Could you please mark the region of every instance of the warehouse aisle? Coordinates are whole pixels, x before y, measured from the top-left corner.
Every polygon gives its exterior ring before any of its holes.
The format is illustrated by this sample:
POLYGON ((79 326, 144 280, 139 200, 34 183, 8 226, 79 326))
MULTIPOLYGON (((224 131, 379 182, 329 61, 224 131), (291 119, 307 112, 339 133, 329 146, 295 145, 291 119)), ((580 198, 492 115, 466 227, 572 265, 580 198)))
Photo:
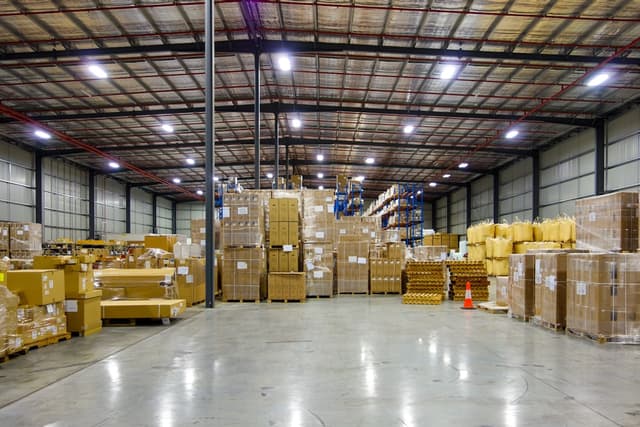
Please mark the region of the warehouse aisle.
MULTIPOLYGON (((629 346, 604 346, 560 335, 496 315, 458 310, 458 304, 447 303, 436 307, 400 305, 397 297, 343 297, 310 301, 304 304, 220 304, 216 310, 202 311, 170 327, 137 328, 136 339, 129 338, 122 350, 100 360, 115 349, 89 348, 83 340, 73 339, 65 348, 48 348, 50 357, 63 353, 72 354, 75 346, 85 352, 93 352, 95 362, 68 368, 76 372, 8 405, 6 394, 0 414, 1 425, 14 426, 311 426, 618 426, 640 425, 640 372, 637 368, 640 348, 629 346)), ((19 358, 1 367, 1 389, 19 388, 14 382, 19 358)), ((32 362, 39 352, 28 355, 24 375, 32 379, 43 366, 32 362)), ((126 341, 125 328, 105 331, 126 341)))

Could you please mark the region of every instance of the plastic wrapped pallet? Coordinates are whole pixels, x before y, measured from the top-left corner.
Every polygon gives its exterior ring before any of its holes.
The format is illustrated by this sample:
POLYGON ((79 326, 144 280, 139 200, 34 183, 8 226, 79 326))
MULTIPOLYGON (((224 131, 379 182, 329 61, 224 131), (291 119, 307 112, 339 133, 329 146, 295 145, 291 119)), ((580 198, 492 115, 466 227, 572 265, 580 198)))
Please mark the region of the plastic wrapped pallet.
POLYGON ((257 246, 264 246, 265 238, 265 204, 268 204, 267 192, 262 192, 253 190, 240 193, 224 193, 222 221, 221 227, 222 233, 222 244, 226 247, 257 246))
POLYGON ((567 330, 576 333, 585 334, 593 338, 629 343, 640 343, 640 258, 640 254, 600 254, 568 254, 567 279, 567 330))
POLYGON ((334 192, 331 190, 309 190, 305 189, 302 193, 303 203, 302 236, 303 242, 333 243, 335 236, 335 228, 336 220, 334 212, 334 192))
POLYGON ((535 308, 535 255, 531 254, 512 254, 510 257, 510 271, 509 278, 510 282, 509 287, 511 291, 509 298, 510 313, 514 316, 527 320, 534 316, 535 308))
POLYGON ((561 249, 562 245, 557 242, 541 242, 525 242, 515 243, 513 247, 514 248, 513 252, 517 254, 525 254, 530 251, 534 251, 546 249, 561 249))
POLYGON ((303 247, 303 262, 306 281, 306 294, 309 296, 332 296, 334 292, 335 254, 332 243, 305 243, 303 247))
MULTIPOLYGON (((199 245, 201 251, 199 256, 205 256, 206 240, 206 223, 205 219, 192 219, 191 222, 191 238, 193 243, 199 245)), ((214 222, 214 227, 215 249, 218 249, 222 247, 221 228, 221 223, 218 215, 215 215, 214 222)))
POLYGON ((294 300, 303 301, 306 299, 305 278, 305 274, 298 272, 277 272, 268 274, 268 300, 294 300))
POLYGON ((10 223, 10 240, 9 244, 10 256, 13 258, 29 258, 42 253, 42 225, 35 223, 10 223))
POLYGON ((431 261, 446 260, 448 253, 448 246, 415 246, 415 247, 407 249, 408 253, 408 258, 418 261, 431 261))
POLYGON ((577 248, 595 251, 611 251, 615 252, 626 251, 632 252, 638 248, 638 192, 618 192, 609 194, 582 199, 576 201, 576 232, 577 248))
POLYGON ((9 255, 10 231, 10 223, 6 222, 0 222, 0 258, 2 258, 9 255))
POLYGON ((15 345, 15 337, 17 333, 17 312, 16 312, 19 302, 19 298, 11 292, 10 292, 6 286, 0 285, 0 356, 3 356, 16 350, 15 345))
POLYGON ((41 340, 62 335, 67 333, 66 318, 63 301, 39 306, 19 306, 17 310, 17 333, 21 338, 23 346, 27 346, 41 340))
POLYGON ((224 248, 222 267, 222 293, 224 301, 253 301, 259 301, 266 293, 266 261, 265 250, 262 248, 224 248))
POLYGON ((139 269, 150 269, 171 267, 174 261, 174 257, 173 253, 159 248, 151 248, 146 250, 143 254, 137 257, 135 267, 139 269))
POLYGON ((368 252, 369 254, 369 241, 359 239, 356 235, 349 238, 345 237, 338 242, 337 257, 337 289, 338 293, 368 293, 369 269, 368 252))
POLYGON ((563 328, 566 324, 566 293, 567 271, 567 253, 535 253, 535 285, 536 289, 535 298, 536 316, 539 316, 544 325, 551 327, 556 327, 563 328))
POLYGON ((496 306, 508 307, 509 303, 509 276, 497 276, 496 279, 496 306))

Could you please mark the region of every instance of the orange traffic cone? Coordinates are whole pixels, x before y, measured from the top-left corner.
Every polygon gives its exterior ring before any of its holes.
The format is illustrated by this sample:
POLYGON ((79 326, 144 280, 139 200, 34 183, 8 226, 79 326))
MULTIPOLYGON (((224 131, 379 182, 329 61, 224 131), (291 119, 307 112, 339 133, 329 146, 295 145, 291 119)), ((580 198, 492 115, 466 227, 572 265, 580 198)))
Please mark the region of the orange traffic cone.
POLYGON ((459 307, 462 309, 467 309, 471 310, 475 308, 472 301, 471 290, 471 284, 468 280, 466 283, 465 297, 463 307, 459 307))

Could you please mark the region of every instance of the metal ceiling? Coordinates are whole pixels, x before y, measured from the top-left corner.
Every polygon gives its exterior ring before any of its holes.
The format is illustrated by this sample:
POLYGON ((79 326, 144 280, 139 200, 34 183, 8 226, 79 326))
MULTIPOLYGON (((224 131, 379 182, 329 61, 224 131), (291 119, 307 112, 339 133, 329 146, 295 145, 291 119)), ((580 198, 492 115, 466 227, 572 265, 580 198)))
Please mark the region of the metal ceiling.
MULTIPOLYGON (((335 174, 364 175, 367 195, 372 198, 395 181, 438 182, 427 195, 430 200, 502 165, 535 153, 536 149, 584 127, 594 126, 613 112, 639 101, 640 87, 640 0, 481 0, 370 0, 366 1, 220 0, 215 4, 216 74, 216 170, 219 177, 239 177, 249 189, 254 182, 254 80, 256 52, 260 55, 261 175, 274 171, 276 119, 279 125, 280 175, 285 175, 286 150, 289 154, 290 173, 303 174, 309 187, 333 187, 335 174), (604 70, 611 76, 602 86, 587 87, 587 79, 604 70), (291 56, 292 71, 281 71, 277 65, 282 54, 291 56), (456 67, 453 79, 441 79, 442 70, 449 65, 456 67), (511 128, 520 131, 515 139, 504 138, 511 128), (291 126, 293 117, 303 121, 300 130, 291 126), (416 128, 408 135, 402 131, 408 123, 416 128), (367 157, 375 157, 374 166, 364 164, 367 157), (460 162, 470 163, 466 170, 457 169, 460 162), (325 162, 315 160, 318 153, 325 155, 325 162)), ((124 1, 72 0, 11 0, 0 3, 0 133, 0 138, 29 146, 46 155, 59 156, 180 201, 193 198, 196 190, 204 188, 204 1, 139 1, 133 7, 124 1), (91 63, 99 64, 108 72, 108 79, 95 78, 86 68, 91 63), (48 127, 55 136, 44 142, 32 134, 36 126, 48 127), (116 172, 108 169, 108 157, 126 167, 116 172), (169 122, 176 131, 166 134, 160 126, 169 122), (170 181, 180 176, 180 189, 170 181), (187 165, 186 158, 193 158, 196 165, 187 165)))

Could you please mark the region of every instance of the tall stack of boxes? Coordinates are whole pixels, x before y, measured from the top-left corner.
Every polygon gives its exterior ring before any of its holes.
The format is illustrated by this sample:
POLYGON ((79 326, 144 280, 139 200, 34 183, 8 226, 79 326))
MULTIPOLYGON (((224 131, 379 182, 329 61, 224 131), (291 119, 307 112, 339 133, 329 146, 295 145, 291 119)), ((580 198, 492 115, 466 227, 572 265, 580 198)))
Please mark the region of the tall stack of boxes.
POLYGON ((0 222, 0 259, 4 258, 9 256, 9 246, 10 238, 9 240, 10 228, 10 223, 4 222, 0 222))
POLYGON ((312 190, 306 189, 302 191, 303 205, 302 231, 303 247, 303 265, 306 281, 306 296, 332 296, 334 292, 335 262, 335 240, 336 220, 334 212, 334 194, 332 190, 312 190))
POLYGON ((337 290, 338 294, 348 293, 353 294, 369 293, 369 240, 364 238, 358 234, 347 234, 341 236, 337 246, 337 290))
POLYGON ((250 190, 239 193, 225 193, 223 201, 223 216, 221 225, 223 249, 222 274, 222 297, 224 301, 259 301, 266 293, 265 285, 266 259, 264 246, 265 242, 265 198, 267 193, 254 190, 250 190))
POLYGON ((528 320, 534 316, 535 312, 535 254, 511 254, 510 259, 509 290, 509 299, 510 315, 524 320, 528 320))
POLYGON ((543 326, 555 329, 563 329, 566 325, 566 313, 567 265, 567 258, 568 254, 564 252, 535 253, 535 294, 534 299, 536 320, 540 322, 543 326))
POLYGON ((269 202, 269 261, 268 294, 269 300, 304 300, 306 296, 305 279, 305 274, 300 272, 299 261, 299 200, 295 198, 271 198, 269 202))
POLYGON ((0 223, 0 258, 6 256, 16 259, 30 259, 34 256, 42 254, 42 228, 41 224, 33 223, 20 223, 13 222, 9 223, 0 223))
POLYGON ((380 293, 401 293, 402 289, 402 262, 404 258, 404 243, 388 243, 384 246, 384 250, 374 256, 373 251, 370 251, 370 288, 371 294, 380 293))

